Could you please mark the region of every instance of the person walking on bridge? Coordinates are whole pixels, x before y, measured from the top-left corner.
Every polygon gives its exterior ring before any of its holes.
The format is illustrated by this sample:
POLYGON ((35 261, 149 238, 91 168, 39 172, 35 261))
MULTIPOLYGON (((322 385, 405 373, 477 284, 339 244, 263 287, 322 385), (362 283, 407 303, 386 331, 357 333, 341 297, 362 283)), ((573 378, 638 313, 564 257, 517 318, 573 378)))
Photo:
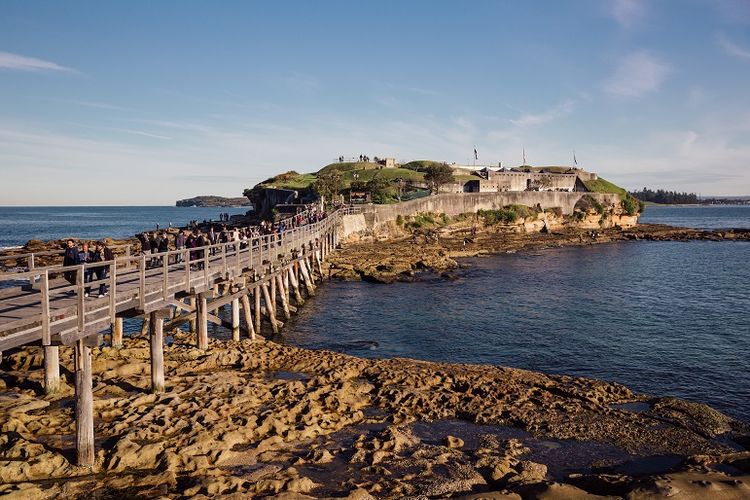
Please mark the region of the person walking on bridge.
MULTIPOLYGON (((73 239, 67 239, 66 246, 64 254, 63 265, 66 266, 75 266, 78 262, 78 249, 73 239)), ((71 284, 76 284, 77 275, 77 271, 73 270, 74 271, 68 271, 64 273, 64 278, 71 284)))

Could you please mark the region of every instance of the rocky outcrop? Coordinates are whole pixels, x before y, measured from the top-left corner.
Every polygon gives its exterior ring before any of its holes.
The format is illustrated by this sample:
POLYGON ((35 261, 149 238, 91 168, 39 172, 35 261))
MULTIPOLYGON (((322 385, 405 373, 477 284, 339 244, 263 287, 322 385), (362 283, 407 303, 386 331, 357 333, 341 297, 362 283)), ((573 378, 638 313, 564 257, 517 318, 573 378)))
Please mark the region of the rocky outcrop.
POLYGON ((307 350, 268 342, 211 340, 209 351, 194 349, 189 335, 175 329, 173 343, 165 348, 167 391, 149 395, 148 339, 130 338, 123 349, 93 348, 94 388, 97 460, 92 470, 71 465, 74 430, 71 407, 74 380, 72 349, 61 349, 63 391, 51 397, 38 394, 43 371, 40 347, 5 354, 0 379, 0 495, 18 498, 162 497, 167 498, 233 496, 292 498, 329 497, 372 498, 435 497, 498 498, 586 498, 591 495, 643 496, 672 493, 738 498, 750 492, 750 453, 731 448, 727 436, 740 443, 748 437, 748 426, 724 416, 706 406, 668 398, 650 400, 620 385, 583 378, 551 375, 503 367, 445 364, 403 359, 362 359, 331 352, 307 350), (649 473, 628 472, 625 464, 665 454, 674 458, 666 468, 649 473), (574 466, 576 473, 559 472, 574 465, 556 462, 545 451, 563 446, 586 459, 574 466), (640 400, 648 409, 638 414, 613 405, 640 400))

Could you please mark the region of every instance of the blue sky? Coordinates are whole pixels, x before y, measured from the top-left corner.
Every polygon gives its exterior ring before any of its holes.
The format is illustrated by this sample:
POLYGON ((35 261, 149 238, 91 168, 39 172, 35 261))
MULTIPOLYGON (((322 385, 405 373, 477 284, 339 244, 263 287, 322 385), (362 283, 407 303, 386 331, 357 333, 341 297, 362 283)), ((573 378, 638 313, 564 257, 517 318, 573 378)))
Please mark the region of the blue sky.
POLYGON ((0 205, 172 204, 176 199, 202 194, 241 195, 242 189, 283 170, 314 171, 340 155, 392 156, 400 160, 427 158, 461 163, 469 161, 476 145, 480 163, 518 165, 525 147, 529 164, 571 164, 574 149, 580 165, 628 188, 657 187, 692 191, 707 195, 750 195, 750 3, 745 0, 396 1, 222 2, 187 1, 53 2, 4 0, 0 12, 0 205))

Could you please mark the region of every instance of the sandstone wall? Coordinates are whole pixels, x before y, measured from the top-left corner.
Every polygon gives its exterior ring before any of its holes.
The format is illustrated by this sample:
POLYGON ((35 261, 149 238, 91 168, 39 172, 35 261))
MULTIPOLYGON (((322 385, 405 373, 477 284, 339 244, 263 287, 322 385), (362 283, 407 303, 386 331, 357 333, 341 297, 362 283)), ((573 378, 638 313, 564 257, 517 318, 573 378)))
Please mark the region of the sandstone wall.
POLYGON ((359 232, 377 230, 390 221, 395 221, 399 215, 404 217, 426 212, 453 216, 465 213, 475 213, 479 210, 498 209, 511 204, 530 206, 541 205, 542 209, 560 208, 564 214, 571 214, 577 201, 586 194, 596 199, 608 209, 613 208, 621 202, 617 194, 573 192, 530 192, 472 193, 440 194, 391 205, 366 205, 362 207, 362 214, 343 216, 343 237, 359 232))

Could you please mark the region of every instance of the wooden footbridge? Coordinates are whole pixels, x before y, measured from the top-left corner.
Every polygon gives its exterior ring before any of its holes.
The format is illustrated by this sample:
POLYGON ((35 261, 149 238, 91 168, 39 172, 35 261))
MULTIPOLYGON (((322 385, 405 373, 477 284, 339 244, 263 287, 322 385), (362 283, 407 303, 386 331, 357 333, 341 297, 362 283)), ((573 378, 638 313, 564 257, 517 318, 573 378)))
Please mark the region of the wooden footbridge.
POLYGON ((44 347, 45 391, 53 394, 59 387, 59 345, 73 345, 75 349, 76 444, 78 465, 92 466, 95 458, 91 358, 91 347, 99 344, 99 334, 108 333, 112 347, 121 347, 123 342, 123 318, 142 316, 149 327, 152 391, 164 391, 163 329, 189 321, 196 335, 195 344, 203 350, 208 347, 208 322, 224 324, 216 312, 220 307, 231 306, 231 327, 233 340, 240 340, 243 331, 253 340, 265 321, 275 334, 283 324, 277 315, 288 319, 304 301, 303 295, 313 296, 317 280, 324 278, 321 263, 338 244, 340 220, 347 210, 336 210, 320 221, 285 230, 281 235, 266 235, 246 240, 145 255, 126 255, 109 261, 70 266, 31 267, 29 271, 0 273, 0 326, 0 352, 27 345, 39 345, 44 347), (84 278, 88 270, 98 271, 99 279, 86 283, 84 278), (101 285, 107 288, 107 295, 93 298, 101 285), (87 288, 95 293, 88 297, 87 288))

